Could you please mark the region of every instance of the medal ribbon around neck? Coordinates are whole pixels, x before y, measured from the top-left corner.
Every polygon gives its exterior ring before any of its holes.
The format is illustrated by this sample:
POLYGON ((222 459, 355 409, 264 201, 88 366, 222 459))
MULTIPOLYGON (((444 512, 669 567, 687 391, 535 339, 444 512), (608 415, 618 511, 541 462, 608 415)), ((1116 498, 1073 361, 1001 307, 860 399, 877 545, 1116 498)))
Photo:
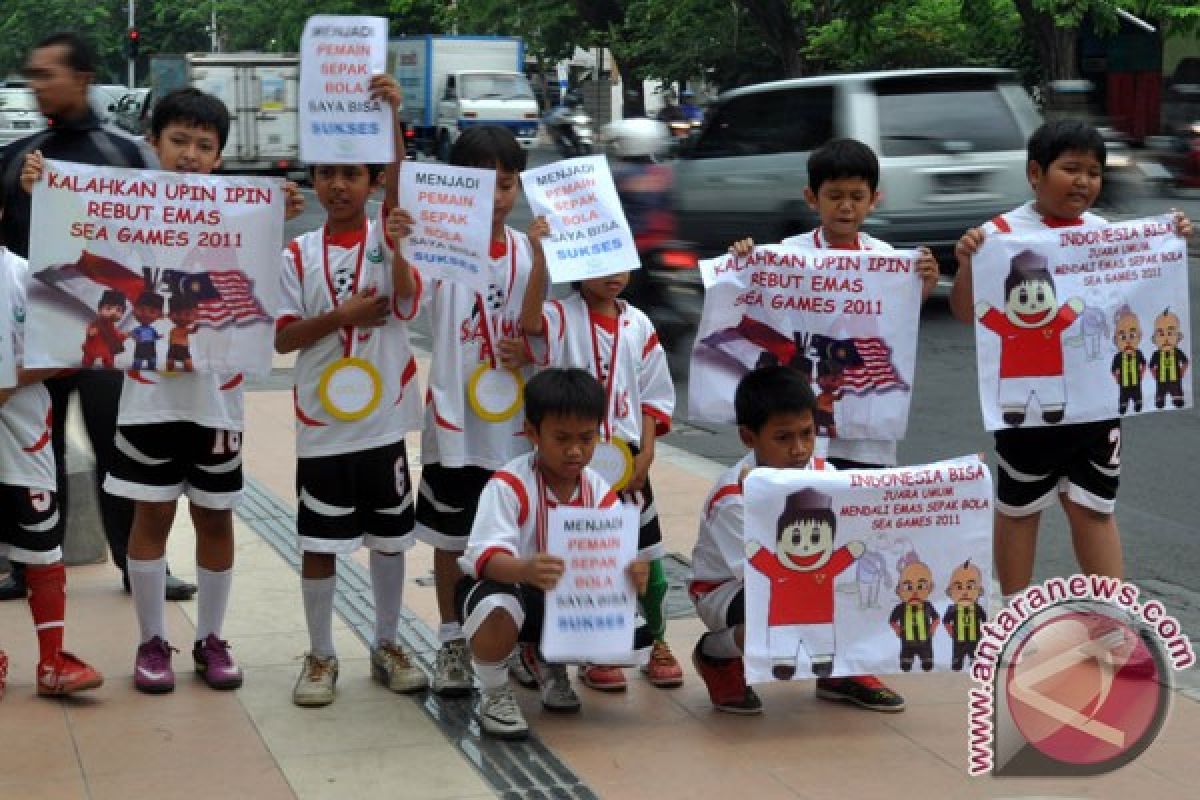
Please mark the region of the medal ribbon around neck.
POLYGON ((619 491, 627 484, 633 473, 633 456, 628 444, 614 435, 613 425, 611 421, 615 413, 613 407, 613 397, 622 326, 622 308, 618 300, 618 312, 615 323, 610 357, 608 375, 602 377, 602 362, 598 336, 596 331, 597 325, 592 319, 589 310, 588 320, 591 339, 595 377, 605 388, 605 416, 603 422, 603 441, 599 444, 597 449, 601 456, 600 462, 604 464, 611 462, 621 464, 621 473, 610 481, 612 490, 619 491))
MULTIPOLYGON (((470 376, 467 395, 468 403, 476 415, 487 422, 496 423, 507 421, 518 413, 522 402, 523 380, 519 372, 500 367, 497 360, 495 342, 500 333, 498 320, 494 320, 482 295, 476 292, 476 308, 481 318, 486 356, 470 376), (507 377, 511 380, 513 399, 509 406, 499 409, 486 407, 480 398, 479 387, 483 381, 493 381, 498 377, 507 377)), ((509 278, 505 298, 510 298, 515 284, 516 276, 516 247, 514 237, 506 231, 506 238, 509 255, 509 278)))
MULTIPOLYGON (((538 552, 545 552, 547 548, 548 536, 548 511, 550 507, 549 490, 538 462, 540 457, 535 453, 533 456, 538 496, 535 524, 535 542, 538 552)), ((584 507, 591 507, 593 503, 591 488, 585 473, 581 473, 578 482, 580 504, 584 507)), ((572 505, 569 497, 567 501, 556 502, 553 506, 564 505, 572 505)))

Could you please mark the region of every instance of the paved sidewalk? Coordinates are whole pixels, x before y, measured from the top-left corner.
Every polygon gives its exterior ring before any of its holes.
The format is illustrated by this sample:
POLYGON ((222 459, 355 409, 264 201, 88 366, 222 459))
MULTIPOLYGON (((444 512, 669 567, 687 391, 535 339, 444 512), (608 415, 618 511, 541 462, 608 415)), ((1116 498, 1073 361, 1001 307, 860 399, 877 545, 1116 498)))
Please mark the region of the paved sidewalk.
MULTIPOLYGON (((1200 704, 1181 691, 1160 739, 1137 762, 1107 777, 1064 780, 970 779, 966 773, 967 680, 959 675, 906 676, 887 679, 908 699, 909 710, 897 715, 875 714, 816 700, 810 685, 762 687, 766 713, 755 719, 713 713, 702 684, 686 662, 702 626, 694 616, 671 620, 668 638, 688 671, 683 689, 657 691, 630 669, 630 691, 609 696, 578 686, 585 707, 579 715, 557 716, 544 713, 534 693, 516 690, 540 745, 481 744, 466 702, 393 695, 370 680, 363 631, 370 612, 362 555, 341 567, 335 639, 342 664, 338 701, 325 709, 298 709, 289 697, 307 641, 287 508, 294 503, 291 394, 283 389, 248 393, 245 464, 252 481, 250 501, 237 520, 237 564, 226 634, 246 672, 245 687, 235 692, 212 692, 189 673, 195 602, 167 606, 171 639, 183 652, 175 656, 179 687, 169 696, 145 697, 132 689, 132 664, 137 635, 132 607, 109 564, 70 569, 67 644, 104 671, 108 683, 90 697, 58 702, 32 696, 34 640, 24 603, 0 603, 0 641, 12 659, 8 694, 0 705, 0 798, 248 798, 387 798, 584 797, 701 800, 708 798, 871 798, 888 796, 1173 798, 1195 796, 1190 765, 1200 741, 1200 704)), ((664 445, 653 474, 669 552, 690 554, 700 504, 720 466, 664 445)), ((420 545, 408 555, 404 635, 428 665, 436 619, 429 549, 420 545)), ((178 518, 169 549, 174 571, 186 577, 194 573, 190 524, 185 513, 178 518)), ((410 460, 419 464, 417 436, 409 436, 410 460)))

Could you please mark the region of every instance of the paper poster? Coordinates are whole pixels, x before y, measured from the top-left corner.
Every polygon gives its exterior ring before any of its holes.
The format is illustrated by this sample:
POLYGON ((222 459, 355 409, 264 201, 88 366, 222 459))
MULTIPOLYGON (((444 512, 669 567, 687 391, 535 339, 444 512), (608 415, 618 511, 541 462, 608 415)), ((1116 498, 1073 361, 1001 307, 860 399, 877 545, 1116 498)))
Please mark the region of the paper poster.
POLYGON ((636 627, 637 593, 626 571, 636 557, 639 521, 638 506, 619 503, 610 509, 600 509, 559 506, 548 511, 546 553, 563 558, 565 571, 556 588, 546 593, 541 648, 544 657, 548 662, 618 664, 632 662, 634 633, 636 627))
POLYGON ((1192 407, 1190 324, 1186 242, 1175 233, 1171 215, 1165 215, 1099 226, 1073 227, 1028 233, 989 236, 973 261, 973 272, 979 388, 985 426, 989 430, 1069 424, 1192 407))
POLYGON ((6 265, 0 259, 0 389, 11 388, 16 385, 16 351, 15 328, 19 323, 18 314, 24 314, 24 308, 18 304, 14 285, 15 279, 6 265))
POLYGON ((394 134, 390 108, 386 103, 371 99, 369 89, 371 76, 386 73, 388 21, 383 17, 318 15, 307 19, 302 39, 299 106, 300 120, 300 158, 310 164, 341 163, 389 163, 395 161, 394 134))
POLYGON ((33 193, 31 228, 39 233, 31 241, 25 353, 28 366, 132 369, 164 373, 201 372, 264 374, 270 371, 273 337, 272 318, 278 302, 285 193, 280 179, 213 176, 101 167, 50 160, 33 193))
POLYGON ((828 471, 755 469, 745 480, 745 540, 746 676, 751 683, 825 676, 968 670, 987 617, 992 565, 992 482, 986 467, 977 455, 923 466, 875 470, 828 471))
POLYGON ((401 170, 399 207, 408 211, 416 220, 416 226, 411 235, 402 242, 402 254, 418 269, 427 285, 436 279, 462 283, 480 292, 486 292, 489 284, 489 252, 495 188, 495 171, 422 162, 407 162, 401 170))
POLYGON ((700 263, 706 290, 702 319, 695 340, 689 378, 689 416, 693 419, 729 423, 735 420, 733 400, 738 382, 749 370, 768 365, 790 365, 807 376, 818 399, 815 420, 820 436, 854 439, 903 439, 906 429, 916 358, 921 282, 916 271, 917 251, 867 252, 796 248, 758 245, 746 258, 730 255, 700 263))
POLYGON ((525 171, 520 178, 533 215, 545 215, 552 232, 543 243, 550 278, 555 284, 603 276, 639 268, 640 264, 632 233, 623 211, 606 158, 598 155, 569 159, 525 171))

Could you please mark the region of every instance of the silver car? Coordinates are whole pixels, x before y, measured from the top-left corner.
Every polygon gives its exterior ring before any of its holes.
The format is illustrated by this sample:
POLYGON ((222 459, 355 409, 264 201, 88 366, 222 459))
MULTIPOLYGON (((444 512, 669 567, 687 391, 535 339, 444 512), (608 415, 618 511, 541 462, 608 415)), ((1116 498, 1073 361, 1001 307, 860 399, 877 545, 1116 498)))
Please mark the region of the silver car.
POLYGON ((808 153, 832 138, 850 137, 865 142, 880 158, 882 199, 863 227, 866 232, 896 246, 928 245, 938 254, 945 270, 952 270, 951 248, 964 231, 1028 200, 1031 193, 1025 176, 1027 139, 1042 120, 1012 71, 995 69, 927 69, 825 76, 760 84, 728 92, 711 108, 705 128, 676 164, 675 201, 682 237, 697 243, 705 254, 723 251, 732 241, 748 236, 768 243, 817 226, 816 216, 803 200, 808 153))
POLYGON ((11 142, 29 135, 48 126, 46 120, 39 111, 33 91, 27 88, 9 87, 0 87, 0 147, 6 146, 11 142))

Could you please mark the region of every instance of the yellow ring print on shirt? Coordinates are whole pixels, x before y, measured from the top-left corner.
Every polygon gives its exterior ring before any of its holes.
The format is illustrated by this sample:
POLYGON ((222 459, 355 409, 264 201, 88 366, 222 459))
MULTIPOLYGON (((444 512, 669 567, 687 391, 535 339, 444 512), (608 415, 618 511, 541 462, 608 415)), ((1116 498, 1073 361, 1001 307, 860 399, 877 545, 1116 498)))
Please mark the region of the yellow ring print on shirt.
POLYGON ((480 418, 492 424, 507 421, 516 415, 522 407, 524 382, 519 372, 506 368, 494 369, 487 363, 481 363, 471 375, 468 384, 467 398, 472 411, 480 418))
POLYGON ((383 385, 381 375, 375 366, 365 359, 354 357, 345 357, 333 362, 324 371, 318 384, 318 396, 323 407, 333 418, 346 422, 358 421, 368 416, 377 409, 382 399, 383 385))

